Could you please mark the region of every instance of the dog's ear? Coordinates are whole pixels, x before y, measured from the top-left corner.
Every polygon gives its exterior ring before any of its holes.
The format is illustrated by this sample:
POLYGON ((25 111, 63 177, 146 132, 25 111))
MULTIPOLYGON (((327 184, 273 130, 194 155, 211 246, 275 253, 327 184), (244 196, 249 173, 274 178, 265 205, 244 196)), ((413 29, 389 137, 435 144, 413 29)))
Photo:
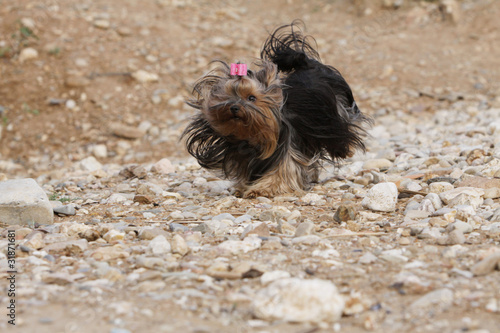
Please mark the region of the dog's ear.
POLYGON ((256 79, 263 84, 265 88, 275 87, 280 87, 280 80, 278 74, 278 70, 277 66, 273 63, 268 61, 263 61, 260 65, 261 69, 254 74, 256 79))

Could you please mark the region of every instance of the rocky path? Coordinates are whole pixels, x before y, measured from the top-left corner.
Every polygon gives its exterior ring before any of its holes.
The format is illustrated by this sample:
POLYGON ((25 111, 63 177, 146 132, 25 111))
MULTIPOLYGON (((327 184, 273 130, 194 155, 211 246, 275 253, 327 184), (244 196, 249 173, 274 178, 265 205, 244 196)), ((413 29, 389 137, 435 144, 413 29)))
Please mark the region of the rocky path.
POLYGON ((500 101, 498 62, 500 3, 493 1, 289 1, 193 1, 187 0, 125 1, 0 1, 0 290, 0 330, 26 332, 261 332, 455 332, 496 333, 500 324, 500 101), (204 72, 210 59, 253 59, 266 36, 266 31, 299 17, 304 20, 317 41, 324 62, 337 66, 351 84, 360 107, 375 120, 364 156, 360 154, 336 167, 325 165, 318 184, 304 196, 289 195, 272 198, 242 199, 235 197, 231 184, 200 168, 196 161, 188 157, 178 138, 193 111, 183 103, 194 80, 204 72))
MULTIPOLYGON (((287 196, 249 200, 234 197, 229 183, 215 178, 189 159, 173 163, 166 159, 150 164, 122 166, 101 164, 90 156, 66 171, 64 178, 38 182, 50 198, 55 215, 53 224, 4 225, 1 231, 0 248, 7 249, 9 230, 14 230, 16 241, 16 301, 18 305, 17 325, 27 331, 38 326, 37 331, 112 332, 164 331, 211 332, 216 329, 226 332, 267 332, 358 331, 421 332, 454 331, 494 332, 498 328, 500 248, 500 152, 498 148, 500 136, 499 109, 481 109, 476 102, 457 102, 448 110, 441 110, 434 115, 379 114, 369 142, 369 153, 355 157, 339 169, 327 166, 313 191, 301 197, 287 196), (289 320, 299 323, 288 327, 289 320)), ((2 290, 7 286, 7 259, 5 250, 1 254, 2 290)), ((0 184, 15 183, 19 181, 9 180, 0 184)))

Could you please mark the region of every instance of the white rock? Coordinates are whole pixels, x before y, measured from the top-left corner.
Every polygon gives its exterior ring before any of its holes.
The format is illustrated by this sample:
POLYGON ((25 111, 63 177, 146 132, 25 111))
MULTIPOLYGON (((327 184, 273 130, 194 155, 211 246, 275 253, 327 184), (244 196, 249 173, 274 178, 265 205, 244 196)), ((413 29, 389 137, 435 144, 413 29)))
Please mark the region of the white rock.
POLYGON ((232 220, 226 219, 222 219, 224 220, 209 220, 205 221, 206 226, 216 235, 220 235, 225 234, 228 228, 234 224, 232 220))
POLYGON ((118 193, 114 193, 110 195, 110 196, 106 201, 106 203, 110 204, 115 203, 122 203, 127 201, 128 199, 122 194, 118 193))
POLYGON ((11 225, 18 224, 20 225, 37 223, 42 224, 53 224, 53 209, 44 190, 40 187, 34 179, 28 178, 26 179, 20 179, 8 180, 0 182, 0 222, 11 225))
POLYGON ((422 186, 421 186, 415 181, 410 181, 412 180, 405 182, 404 181, 401 185, 402 188, 406 190, 411 191, 417 192, 422 190, 422 186))
POLYGON ((141 131, 146 132, 148 132, 153 126, 151 122, 147 120, 144 120, 139 124, 137 128, 141 131))
POLYGON ((161 174, 166 174, 173 173, 175 172, 175 168, 172 164, 170 160, 166 158, 164 158, 154 164, 152 168, 152 171, 161 174))
POLYGON ((358 162, 350 163, 345 165, 339 169, 338 173, 343 175, 344 176, 349 176, 358 174, 359 172, 363 170, 363 164, 365 164, 361 161, 356 161, 358 162))
POLYGON ((217 36, 211 39, 211 43, 216 46, 224 48, 227 48, 233 45, 235 40, 231 39, 225 37, 217 36))
POLYGON ((259 291, 255 297, 252 304, 253 310, 256 317, 265 320, 280 320, 290 322, 298 322, 319 323, 336 321, 340 319, 346 302, 338 292, 336 287, 331 281, 317 279, 305 280, 294 278, 288 278, 275 281, 265 288, 259 291))
POLYGON ((139 70, 133 73, 132 72, 132 77, 136 80, 142 83, 153 82, 155 82, 159 80, 159 76, 158 75, 154 73, 150 73, 146 71, 142 70, 139 70))
POLYGON ((376 211, 382 211, 387 212, 394 211, 396 207, 398 193, 397 186, 393 183, 387 182, 385 183, 380 183, 375 185, 370 189, 365 197, 362 201, 363 207, 376 211))
POLYGON ((102 164, 98 161, 92 156, 90 156, 80 161, 78 164, 81 170, 91 172, 97 171, 102 169, 102 164))
POLYGON ((180 95, 178 96, 176 96, 170 99, 169 98, 168 105, 174 108, 180 108, 184 105, 185 99, 186 98, 180 95))
POLYGON ((293 244, 316 245, 321 239, 319 236, 315 235, 306 235, 304 236, 296 237, 291 240, 291 243, 293 244))
POLYGON ((34 20, 31 18, 25 17, 23 18, 22 18, 20 22, 21 22, 22 26, 23 26, 32 30, 35 29, 36 25, 34 20))
POLYGON ((427 311, 433 309, 438 309, 441 311, 443 311, 450 307, 453 303, 454 297, 453 291, 444 287, 443 289, 440 289, 432 291, 413 302, 409 307, 409 311, 422 310, 427 311))
POLYGON ((364 264, 370 264, 376 261, 377 259, 377 257, 373 254, 371 252, 367 252, 364 254, 359 259, 359 263, 364 264))
POLYGON ((23 49, 20 53, 19 57, 19 61, 22 63, 28 60, 30 60, 34 59, 38 57, 38 52, 36 49, 28 47, 28 48, 23 49))
POLYGON ((104 19, 98 19, 93 22, 94 26, 101 29, 108 29, 110 26, 110 22, 104 19))
POLYGON ((103 234, 103 239, 110 243, 113 242, 119 241, 124 239, 126 233, 113 229, 109 231, 104 235, 103 234))
POLYGON ((208 183, 207 182, 206 178, 201 177, 197 177, 192 181, 194 182, 192 182, 194 186, 203 186, 208 183))
POLYGON ((493 298, 491 298, 486 305, 485 308, 487 311, 492 313, 499 312, 500 302, 493 298))
POLYGON ((404 256, 403 254, 403 250, 401 249, 394 249, 390 250, 387 250, 382 252, 380 256, 380 258, 390 262, 397 263, 403 263, 409 261, 408 257, 404 256))
POLYGON ((477 209, 484 201, 482 197, 484 194, 484 190, 479 188, 465 187, 458 188, 440 193, 440 197, 444 203, 453 207, 459 205, 470 205, 477 209))
POLYGON ((320 257, 326 259, 330 259, 336 257, 340 257, 340 253, 336 250, 334 249, 318 250, 319 249, 312 251, 312 256, 315 256, 320 257))
POLYGON ((429 213, 432 213, 436 210, 432 201, 428 199, 423 199, 425 200, 422 200, 417 208, 417 210, 422 211, 429 213))
POLYGON ((450 231, 458 230, 463 233, 470 233, 473 231, 473 227, 469 224, 465 222, 461 221, 455 221, 447 226, 447 231, 452 232, 450 231))
POLYGON ((424 199, 431 201, 435 211, 438 210, 442 208, 442 202, 438 194, 434 193, 430 193, 426 195, 424 199))
POLYGON ((265 272, 260 278, 261 283, 265 285, 269 283, 274 281, 279 280, 290 278, 290 276, 291 276, 289 272, 280 270, 275 270, 277 271, 273 271, 265 272))
POLYGON ((95 157, 102 158, 106 158, 108 154, 107 150, 107 146, 104 144, 97 144, 92 148, 92 152, 95 157))
POLYGON ((257 249, 262 245, 262 240, 256 235, 252 234, 241 241, 233 240, 229 240, 222 243, 218 245, 218 248, 224 251, 227 251, 233 254, 244 253, 257 249))
MULTIPOLYGON (((78 234, 83 234, 83 233, 92 228, 88 225, 87 225, 80 223, 74 223, 70 225, 69 225, 66 231, 66 234, 69 236, 78 236, 78 234)), ((63 228, 61 231, 65 231, 63 228)))
POLYGON ((172 252, 171 251, 171 245, 163 235, 159 235, 150 241, 148 248, 153 254, 158 255, 159 255, 172 252))
POLYGON ((439 228, 435 227, 429 228, 431 227, 425 227, 419 235, 418 233, 418 238, 421 239, 435 239, 441 236, 441 232, 439 228))
POLYGON ((186 242, 183 237, 177 234, 175 234, 171 241, 172 253, 177 253, 181 255, 185 255, 189 250, 189 248, 186 242))
POLYGON ((317 205, 324 201, 323 197, 315 193, 309 193, 305 195, 299 200, 303 203, 309 205, 317 205))
POLYGON ((390 161, 394 161, 396 157, 395 152, 393 149, 385 149, 387 150, 382 150, 377 153, 376 158, 379 159, 385 159, 390 161))
POLYGON ((75 65, 79 67, 87 67, 88 65, 88 61, 86 59, 82 58, 78 58, 76 59, 75 60, 75 65))
POLYGON ((443 192, 449 191, 454 189, 454 186, 451 184, 447 182, 434 182, 429 185, 429 190, 431 193, 435 193, 439 194, 443 192))
POLYGON ((66 108, 70 109, 74 109, 76 106, 76 102, 72 99, 68 99, 65 104, 66 108))
POLYGON ((416 210, 410 210, 406 211, 405 216, 406 219, 422 219, 427 217, 430 216, 430 212, 424 210, 420 210, 418 209, 416 210))
POLYGON ((222 180, 218 181, 210 181, 206 183, 206 188, 207 186, 208 191, 213 193, 220 194, 228 190, 228 188, 232 186, 232 183, 229 181, 225 181, 222 180))
POLYGON ((387 159, 383 158, 378 158, 380 159, 373 159, 365 161, 363 165, 363 169, 377 169, 381 170, 388 169, 392 167, 393 163, 387 159))

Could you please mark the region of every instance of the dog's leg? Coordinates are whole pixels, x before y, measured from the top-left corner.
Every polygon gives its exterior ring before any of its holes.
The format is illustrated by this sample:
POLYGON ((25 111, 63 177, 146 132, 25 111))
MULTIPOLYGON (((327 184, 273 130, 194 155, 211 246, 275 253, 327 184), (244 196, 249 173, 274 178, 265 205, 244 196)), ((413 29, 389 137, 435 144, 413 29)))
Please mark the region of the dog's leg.
POLYGON ((276 169, 272 170, 254 183, 246 188, 243 194, 243 198, 254 198, 259 196, 268 197, 288 193, 294 193, 303 194, 308 187, 311 176, 311 172, 314 172, 309 164, 304 162, 304 158, 301 158, 299 154, 290 153, 287 157, 283 159, 276 169))

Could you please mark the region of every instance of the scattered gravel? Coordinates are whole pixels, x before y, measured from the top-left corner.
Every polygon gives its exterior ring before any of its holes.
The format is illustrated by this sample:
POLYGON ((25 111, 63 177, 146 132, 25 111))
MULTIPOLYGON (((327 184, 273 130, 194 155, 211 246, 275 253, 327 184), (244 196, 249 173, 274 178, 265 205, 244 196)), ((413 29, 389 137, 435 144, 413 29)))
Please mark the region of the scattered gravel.
MULTIPOLYGON (((93 7, 82 2, 70 10, 85 22, 85 33, 100 35, 85 52, 72 49, 76 43, 69 31, 46 27, 42 28, 58 37, 56 45, 43 40, 42 49, 53 53, 64 40, 63 51, 78 55, 52 74, 66 91, 44 99, 48 108, 63 107, 71 116, 72 125, 85 133, 86 145, 72 140, 71 127, 65 128, 64 145, 79 146, 72 151, 46 151, 44 145, 53 138, 43 133, 29 145, 39 145, 40 152, 23 164, 18 158, 0 158, 0 288, 7 291, 9 268, 7 264, 9 230, 15 231, 18 318, 21 330, 36 331, 34 323, 50 331, 90 331, 86 324, 105 332, 327 332, 375 331, 380 332, 496 332, 500 307, 500 136, 498 93, 466 94, 446 87, 427 92, 398 88, 395 94, 370 85, 353 87, 358 101, 375 119, 365 154, 358 154, 336 166, 326 165, 312 189, 306 195, 289 194, 272 198, 243 199, 236 197, 232 184, 201 168, 195 160, 175 149, 189 114, 181 92, 205 67, 213 54, 223 59, 233 47, 255 52, 254 30, 240 23, 247 18, 245 8, 224 7, 222 11, 203 4, 203 14, 179 24, 194 35, 202 31, 211 37, 196 47, 186 38, 181 59, 171 57, 179 51, 173 42, 165 53, 155 48, 162 28, 117 12, 115 17, 107 13, 104 6, 93 7), (99 78, 87 71, 99 55, 98 46, 111 40, 126 45, 133 36, 146 39, 130 48, 131 58, 112 65, 127 70, 99 78), (141 103, 150 103, 158 113, 168 110, 168 120, 160 123, 135 116, 141 103), (109 122, 92 126, 83 111, 88 107, 97 108, 109 122), (218 33, 236 25, 243 40, 230 39, 218 33), (124 110, 109 110, 113 97, 126 100, 124 110), (112 86, 115 94, 95 93, 100 84, 112 86), (169 147, 160 157, 143 147, 169 147), (436 101, 428 110, 420 104, 423 97, 436 101), (166 77, 176 77, 180 87, 166 77), (124 93, 125 84, 133 87, 124 93)), ((424 2, 405 13, 408 24, 422 25, 432 14, 457 23, 462 19, 456 1, 439 1, 440 5, 424 2)), ((16 56, 20 63, 49 70, 51 63, 33 48, 25 46, 16 56)), ((191 15, 194 1, 157 1, 152 5, 166 13, 182 11, 191 15)), ((397 63, 382 67, 373 77, 398 82, 397 63)), ((20 19, 22 26, 39 30, 44 20, 20 19)), ((22 119, 0 128, 0 135, 12 135, 22 119)), ((318 38, 318 43, 329 55, 331 41, 318 38)), ((361 15, 370 15, 370 1, 355 1, 363 4, 361 15)), ((22 136, 4 142, 13 152, 22 136)), ((402 1, 383 1, 387 8, 400 8, 402 1)), ((362 46, 352 58, 356 66, 364 62, 355 57, 364 52, 362 46)), ((26 108, 22 117, 31 116, 35 109, 26 108)), ((328 5, 317 9, 328 14, 328 5)), ((9 327, 2 319, 0 329, 9 327)))
MULTIPOLYGON (((392 165, 384 161, 379 168, 372 158, 387 150, 386 138, 379 139, 374 131, 367 155, 357 155, 342 168, 326 167, 320 178, 329 180, 317 185, 303 197, 287 196, 249 200, 234 197, 229 183, 218 180, 190 159, 174 162, 164 158, 153 164, 122 166, 101 164, 92 156, 86 157, 64 172, 64 178, 38 181, 47 195, 65 199, 71 202, 52 201, 56 221, 52 225, 35 216, 29 229, 15 225, 3 228, 2 235, 10 228, 15 228, 18 245, 18 268, 23 270, 23 283, 36 287, 38 292, 19 297, 34 302, 42 296, 51 300, 62 287, 67 295, 79 295, 85 287, 104 293, 128 290, 154 300, 164 293, 181 293, 188 310, 201 315, 222 316, 208 309, 237 303, 234 320, 258 318, 264 326, 275 321, 297 322, 326 328, 355 314, 362 314, 382 327, 404 318, 426 321, 427 313, 443 314, 452 309, 472 306, 486 313, 497 313, 498 294, 499 246, 499 199, 485 198, 485 186, 500 169, 499 152, 493 148, 494 136, 479 134, 468 137, 467 132, 482 133, 472 127, 493 121, 500 109, 483 110, 480 116, 458 107, 440 111, 426 119, 407 115, 377 117, 377 127, 386 127, 396 157, 392 165), (387 182, 375 183, 375 177, 365 177, 366 183, 355 181, 377 168, 387 182), (480 163, 467 162, 468 155, 479 146, 485 151, 480 163), (373 276, 385 275, 378 291, 364 286, 373 276), (488 286, 487 298, 469 296, 483 292, 481 285, 488 286), (57 268, 70 259, 74 268, 62 270, 57 268), (428 134, 416 137, 409 127, 428 134), (455 178, 454 182, 440 181, 444 177, 455 178), (462 134, 455 129, 465 127, 469 129, 462 134), (450 165, 443 168, 439 162, 444 160, 450 165), (387 311, 385 317, 377 317, 380 311, 387 311), (390 293, 391 288, 397 288, 401 293, 390 293), (176 281, 174 290, 168 281, 176 281), (402 294, 416 295, 407 299, 402 294)), ((30 199, 21 183, 36 181, 28 180, 0 182, 9 188, 1 193, 10 197, 18 190, 22 199, 30 199)))

